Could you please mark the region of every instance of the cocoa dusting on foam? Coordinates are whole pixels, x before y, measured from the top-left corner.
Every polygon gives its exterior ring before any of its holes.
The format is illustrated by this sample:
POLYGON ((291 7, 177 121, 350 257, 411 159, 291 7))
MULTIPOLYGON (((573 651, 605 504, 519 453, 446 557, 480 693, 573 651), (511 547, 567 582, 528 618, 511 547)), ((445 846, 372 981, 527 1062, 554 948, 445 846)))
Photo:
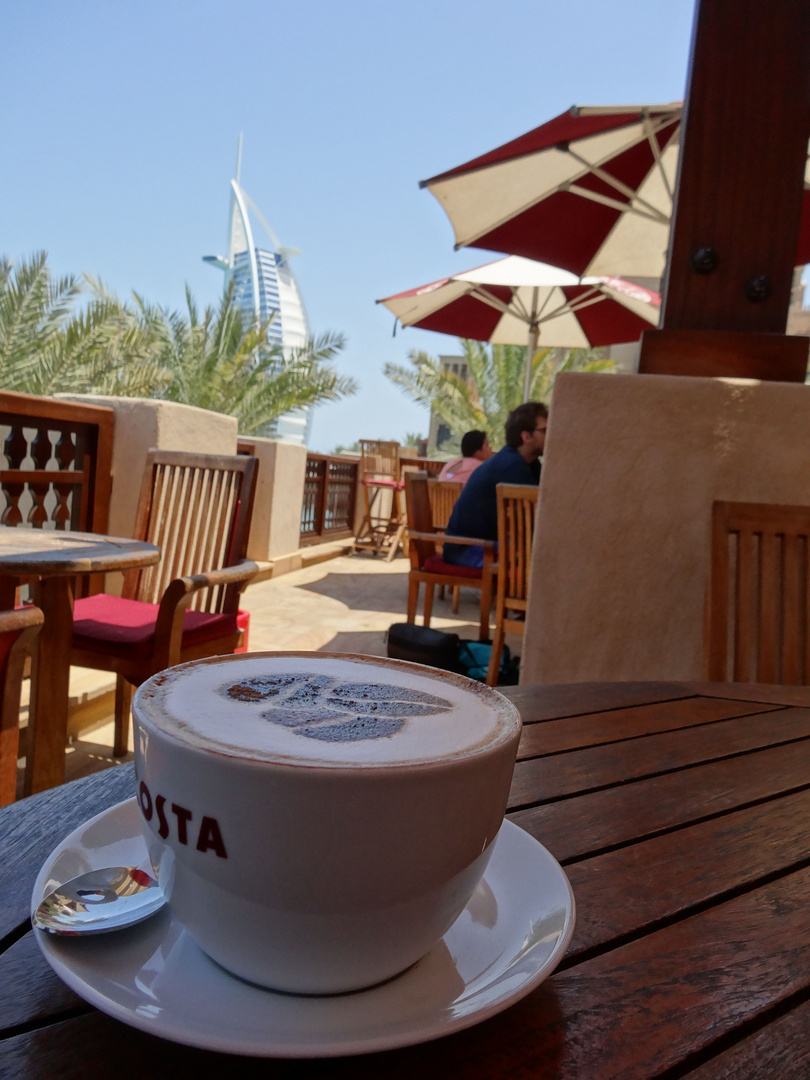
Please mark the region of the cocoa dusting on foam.
POLYGON ((450 712, 453 705, 447 700, 425 692, 399 686, 348 682, 335 676, 301 673, 272 676, 259 676, 221 687, 220 692, 233 700, 250 703, 274 698, 273 706, 260 714, 264 720, 294 730, 295 734, 325 742, 354 742, 393 736, 402 730, 408 717, 425 716, 450 712))
POLYGON ((494 744, 517 738, 520 720, 513 706, 490 688, 449 673, 429 673, 412 665, 363 657, 288 653, 210 660, 183 665, 146 682, 137 692, 136 710, 140 718, 197 749, 248 759, 296 766, 383 768, 447 760, 487 751, 494 744))

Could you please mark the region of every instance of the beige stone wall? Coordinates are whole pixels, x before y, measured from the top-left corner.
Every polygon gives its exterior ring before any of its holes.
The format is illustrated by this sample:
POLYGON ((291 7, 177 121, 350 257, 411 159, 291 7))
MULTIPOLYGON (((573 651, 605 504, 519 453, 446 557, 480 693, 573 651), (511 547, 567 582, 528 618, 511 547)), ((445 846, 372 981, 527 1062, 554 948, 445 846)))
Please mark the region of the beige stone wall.
POLYGON ((704 591, 708 573, 711 503, 717 499, 810 505, 810 389, 801 385, 646 375, 568 374, 560 375, 555 385, 541 485, 522 671, 522 682, 699 678, 701 674, 704 591))
POLYGON ((57 398, 110 407, 115 413, 112 464, 112 487, 108 530, 110 534, 128 537, 132 535, 142 479, 148 450, 154 448, 182 451, 193 453, 236 454, 237 422, 235 418, 190 406, 157 400, 96 395, 75 395, 59 394, 57 398))
POLYGON ((305 447, 287 442, 250 436, 249 440, 254 446, 259 465, 253 520, 248 548, 248 557, 260 562, 298 550, 299 546, 307 451, 305 447))

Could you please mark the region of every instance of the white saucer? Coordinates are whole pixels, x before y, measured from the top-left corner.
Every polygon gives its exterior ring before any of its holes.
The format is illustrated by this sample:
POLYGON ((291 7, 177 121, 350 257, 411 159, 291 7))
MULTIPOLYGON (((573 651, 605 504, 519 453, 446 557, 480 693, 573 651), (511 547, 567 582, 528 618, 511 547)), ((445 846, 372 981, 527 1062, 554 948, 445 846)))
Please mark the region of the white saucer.
MULTIPOLYGON (((527 833, 507 820, 501 828, 487 872, 464 912, 437 946, 422 960, 394 980, 363 992, 331 997, 301 997, 267 991, 229 975, 199 949, 166 908, 143 924, 119 932, 90 938, 62 938, 34 930, 41 950, 56 973, 81 997, 107 1014, 152 1034, 200 1048, 254 1056, 309 1057, 348 1055, 389 1049, 427 1041, 476 1024, 525 996, 552 972, 564 954, 574 928, 574 899, 568 880, 554 857, 527 833)), ((71 833, 48 858, 33 888, 32 909, 45 892, 84 871, 111 865, 136 865, 147 859, 134 797, 107 810, 71 833)))

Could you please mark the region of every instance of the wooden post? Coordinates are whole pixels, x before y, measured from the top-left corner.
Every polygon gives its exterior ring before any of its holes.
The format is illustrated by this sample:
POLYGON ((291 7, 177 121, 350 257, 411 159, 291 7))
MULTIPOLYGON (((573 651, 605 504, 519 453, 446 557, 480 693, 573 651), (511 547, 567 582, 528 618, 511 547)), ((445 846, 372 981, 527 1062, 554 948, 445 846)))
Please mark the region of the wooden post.
POLYGON ((679 158, 679 170, 662 308, 661 329, 643 334, 640 372, 701 375, 735 375, 803 382, 807 365, 807 338, 784 336, 802 207, 810 125, 810 2, 801 0, 723 0, 698 0, 679 158))

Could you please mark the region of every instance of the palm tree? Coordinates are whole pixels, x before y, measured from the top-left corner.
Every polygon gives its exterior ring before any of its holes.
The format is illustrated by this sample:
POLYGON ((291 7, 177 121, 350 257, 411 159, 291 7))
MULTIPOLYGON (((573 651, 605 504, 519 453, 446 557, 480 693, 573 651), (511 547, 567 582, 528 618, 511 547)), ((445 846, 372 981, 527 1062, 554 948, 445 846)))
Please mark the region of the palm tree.
MULTIPOLYGON (((518 346, 496 345, 489 347, 480 342, 464 339, 459 342, 471 377, 470 383, 441 369, 440 362, 423 351, 412 350, 408 355, 411 368, 386 363, 384 373, 412 399, 431 408, 449 428, 453 437, 457 439, 468 430, 486 430, 493 448, 503 444, 505 422, 509 413, 522 402, 527 348, 518 346)), ((614 364, 601 356, 599 350, 571 349, 560 359, 561 350, 547 348, 536 351, 533 360, 529 399, 536 401, 549 401, 556 374, 562 371, 613 371, 614 364)))
POLYGON ((284 350, 267 342, 272 318, 260 323, 244 322, 232 288, 224 294, 217 310, 209 306, 201 314, 188 288, 186 288, 186 312, 182 313, 147 304, 139 295, 134 297, 140 326, 146 338, 156 343, 158 360, 167 377, 165 385, 155 396, 235 416, 242 434, 265 432, 274 419, 287 411, 353 394, 357 388, 355 380, 337 373, 330 365, 344 346, 342 334, 326 333, 296 349, 284 350))
POLYGON ((327 333, 297 349, 284 351, 267 343, 269 323, 245 325, 232 291, 224 296, 217 310, 207 307, 201 317, 193 297, 186 288, 187 314, 148 304, 135 293, 132 304, 123 303, 98 280, 86 274, 83 279, 70 275, 54 281, 43 252, 16 266, 7 258, 0 259, 0 388, 42 395, 64 392, 163 398, 237 416, 241 433, 260 433, 278 416, 293 409, 355 393, 356 381, 338 374, 330 365, 345 344, 341 335, 327 333))
POLYGON ((160 373, 138 329, 135 317, 113 297, 98 292, 82 310, 75 310, 86 285, 72 274, 53 281, 44 251, 15 266, 8 257, 0 259, 0 384, 4 389, 49 396, 57 391, 79 393, 91 392, 136 395, 148 394, 160 379, 160 373))

